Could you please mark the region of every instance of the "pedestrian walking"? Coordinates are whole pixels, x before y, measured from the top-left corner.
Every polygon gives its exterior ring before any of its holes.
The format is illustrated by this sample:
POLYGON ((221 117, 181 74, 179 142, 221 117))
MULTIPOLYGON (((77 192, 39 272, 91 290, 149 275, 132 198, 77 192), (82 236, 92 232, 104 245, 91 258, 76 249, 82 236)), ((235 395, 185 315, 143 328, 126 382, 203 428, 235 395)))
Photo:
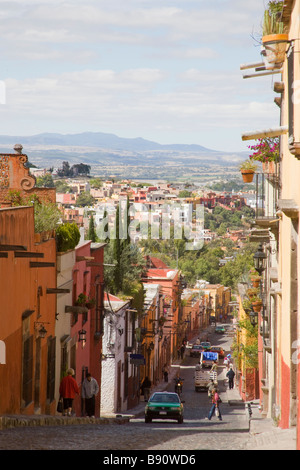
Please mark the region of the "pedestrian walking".
POLYGON ((215 391, 215 387, 214 380, 212 379, 210 379, 210 383, 207 385, 208 391, 208 396, 211 400, 212 392, 214 389, 215 391))
POLYGON ((226 375, 228 377, 229 381, 229 389, 233 389, 234 387, 234 382, 235 372, 233 370, 232 365, 230 365, 230 369, 228 371, 226 375))
POLYGON ((165 383, 166 382, 168 382, 168 369, 166 363, 163 368, 163 374, 165 383))
POLYGON ((151 382, 147 376, 146 376, 141 385, 142 395, 144 395, 144 401, 148 401, 150 394, 151 386, 151 382))
POLYGON ((82 385, 81 391, 81 395, 84 400, 85 404, 85 408, 86 414, 90 417, 94 418, 95 416, 95 398, 97 395, 99 391, 99 386, 95 378, 93 378, 91 374, 87 373, 82 385))
POLYGON ((67 370, 67 375, 61 380, 59 391, 60 395, 63 399, 63 415, 72 416, 72 411, 73 401, 76 395, 79 394, 79 388, 76 381, 73 377, 75 373, 73 369, 71 368, 67 370))
POLYGON ((185 350, 185 346, 183 343, 180 348, 180 351, 181 359, 183 359, 185 350))
POLYGON ((221 400, 219 395, 216 389, 213 389, 212 392, 212 405, 208 416, 208 420, 212 420, 211 419, 214 413, 216 415, 221 422, 222 418, 220 407, 221 400))

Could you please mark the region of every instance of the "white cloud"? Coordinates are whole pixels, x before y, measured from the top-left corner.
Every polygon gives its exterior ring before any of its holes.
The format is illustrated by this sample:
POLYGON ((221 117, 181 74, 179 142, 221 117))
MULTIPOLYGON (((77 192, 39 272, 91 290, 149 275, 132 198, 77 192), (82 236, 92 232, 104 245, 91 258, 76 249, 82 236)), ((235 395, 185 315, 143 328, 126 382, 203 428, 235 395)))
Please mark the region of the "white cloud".
POLYGON ((255 48, 251 35, 254 28, 259 29, 263 7, 262 0, 128 0, 18 0, 0 1, 0 32, 2 65, 7 91, 4 122, 1 133, 15 134, 30 133, 34 130, 64 132, 95 130, 145 137, 164 142, 180 139, 187 143, 194 142, 210 147, 209 142, 201 142, 202 138, 210 139, 214 129, 217 134, 224 132, 232 138, 232 147, 241 145, 236 139, 237 129, 248 130, 276 119, 278 114, 267 80, 255 79, 245 83, 239 70, 239 62, 259 61, 259 49, 255 48), (198 130, 208 129, 207 136, 198 130))

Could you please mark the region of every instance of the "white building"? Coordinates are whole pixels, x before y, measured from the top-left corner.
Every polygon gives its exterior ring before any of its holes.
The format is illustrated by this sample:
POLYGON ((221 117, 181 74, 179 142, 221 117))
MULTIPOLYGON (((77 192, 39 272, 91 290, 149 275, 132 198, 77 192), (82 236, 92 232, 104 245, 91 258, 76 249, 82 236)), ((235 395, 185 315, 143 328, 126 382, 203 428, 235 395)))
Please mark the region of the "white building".
POLYGON ((109 299, 104 302, 105 311, 104 318, 102 348, 101 387, 101 406, 100 413, 113 414, 127 411, 128 406, 127 403, 127 384, 131 376, 135 374, 135 366, 130 365, 129 354, 132 344, 134 325, 131 320, 132 318, 130 307, 130 300, 126 301, 121 300, 115 296, 109 295, 109 299))

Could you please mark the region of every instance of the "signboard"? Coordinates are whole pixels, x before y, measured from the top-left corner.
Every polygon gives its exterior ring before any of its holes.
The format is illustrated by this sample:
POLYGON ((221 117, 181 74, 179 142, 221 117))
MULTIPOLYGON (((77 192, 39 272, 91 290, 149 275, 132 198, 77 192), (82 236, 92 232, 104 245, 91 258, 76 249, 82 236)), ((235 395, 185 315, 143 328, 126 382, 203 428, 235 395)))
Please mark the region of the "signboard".
POLYGON ((143 355, 139 354, 130 354, 130 364, 137 366, 145 365, 145 357, 143 355))

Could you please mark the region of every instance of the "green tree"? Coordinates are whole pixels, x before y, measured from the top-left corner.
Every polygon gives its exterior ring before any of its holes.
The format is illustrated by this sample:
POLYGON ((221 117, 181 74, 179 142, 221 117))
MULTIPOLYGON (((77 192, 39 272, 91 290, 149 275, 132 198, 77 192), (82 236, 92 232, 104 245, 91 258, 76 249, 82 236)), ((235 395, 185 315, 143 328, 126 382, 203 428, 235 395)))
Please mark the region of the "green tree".
POLYGON ((77 164, 74 164, 71 168, 71 172, 72 176, 82 175, 87 176, 90 172, 91 167, 92 166, 81 163, 77 164))
POLYGON ((179 198, 184 198, 191 197, 192 193, 191 191, 185 190, 181 190, 178 195, 179 198))
POLYGON ((107 209, 105 208, 102 221, 101 221, 99 226, 97 229, 98 239, 103 242, 108 243, 110 242, 110 238, 109 221, 107 209))
POLYGON ((62 193, 71 193, 72 191, 71 187, 65 182, 67 181, 62 180, 58 180, 54 182, 54 184, 56 188, 57 192, 62 193))
POLYGON ((62 252, 73 249, 76 247, 80 240, 80 232, 77 225, 74 223, 66 223, 59 226, 56 231, 57 245, 57 251, 62 252))
POLYGON ((77 198, 76 203, 79 207, 90 206, 92 206, 95 202, 94 198, 87 192, 82 192, 77 198))
POLYGON ((91 178, 89 182, 90 182, 91 187, 98 189, 103 186, 103 183, 101 179, 99 178, 91 178))
POLYGON ((44 175, 36 178, 36 186, 39 187, 46 187, 51 188, 55 187, 55 186, 52 175, 50 174, 46 174, 44 175))
POLYGON ((88 240, 90 240, 93 242, 97 242, 98 240, 98 238, 96 232, 94 218, 92 214, 91 215, 89 221, 88 238, 88 240))
POLYGON ((121 269, 120 265, 121 261, 121 250, 120 229, 120 209, 119 204, 118 204, 116 212, 115 223, 115 238, 113 244, 113 250, 114 260, 116 264, 114 272, 114 278, 115 288, 118 293, 121 289, 121 269))

